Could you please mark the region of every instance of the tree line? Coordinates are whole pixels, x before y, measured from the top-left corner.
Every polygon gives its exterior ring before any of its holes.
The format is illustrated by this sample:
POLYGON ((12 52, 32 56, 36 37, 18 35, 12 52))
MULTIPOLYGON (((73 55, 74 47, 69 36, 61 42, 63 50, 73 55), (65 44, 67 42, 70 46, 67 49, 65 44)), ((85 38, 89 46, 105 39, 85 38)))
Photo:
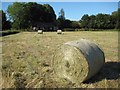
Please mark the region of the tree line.
POLYGON ((9 17, 9 21, 6 17, 6 13, 1 10, 0 13, 0 14, 2 17, 2 29, 4 30, 12 28, 17 29, 28 29, 28 30, 34 26, 36 22, 48 23, 52 23, 54 22, 56 27, 57 26, 60 29, 68 28, 77 29, 75 28, 80 29, 82 28, 87 30, 88 29, 120 29, 120 18, 119 20, 120 14, 120 9, 117 9, 119 10, 113 12, 110 16, 110 14, 104 14, 90 15, 90 16, 87 14, 83 15, 81 19, 78 21, 72 21, 68 19, 65 18, 65 13, 63 9, 61 9, 59 13, 59 17, 57 18, 56 19, 56 15, 52 7, 48 4, 40 4, 33 2, 24 3, 16 2, 11 5, 8 6, 7 13, 9 17))
POLYGON ((86 14, 82 17, 80 21, 81 25, 82 28, 93 29, 112 29, 117 28, 115 29, 120 29, 120 18, 119 20, 120 14, 120 9, 118 9, 118 11, 113 12, 111 15, 107 14, 100 14, 88 16, 90 15, 86 14))

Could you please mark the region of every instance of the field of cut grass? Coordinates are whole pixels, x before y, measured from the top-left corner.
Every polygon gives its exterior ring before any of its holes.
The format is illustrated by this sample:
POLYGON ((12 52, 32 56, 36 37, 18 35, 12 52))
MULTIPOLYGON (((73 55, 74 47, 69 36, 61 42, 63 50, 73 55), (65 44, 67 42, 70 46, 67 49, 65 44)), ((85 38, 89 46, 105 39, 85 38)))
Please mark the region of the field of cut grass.
POLYGON ((3 88, 25 87, 28 88, 41 88, 45 87, 46 88, 64 87, 91 88, 118 88, 120 85, 120 80, 119 82, 120 74, 120 62, 118 62, 118 32, 116 31, 97 31, 83 31, 79 32, 64 32, 64 33, 60 35, 56 34, 56 32, 44 32, 44 34, 39 34, 36 32, 22 32, 17 34, 0 37, 2 44, 2 72, 2 80, 3 80, 1 84, 3 88), (76 84, 68 81, 62 82, 57 79, 54 75, 51 61, 52 61, 55 50, 61 45, 66 42, 80 39, 83 38, 90 40, 94 42, 104 51, 105 55, 105 60, 106 62, 104 66, 100 71, 99 73, 89 80, 83 83, 76 84))

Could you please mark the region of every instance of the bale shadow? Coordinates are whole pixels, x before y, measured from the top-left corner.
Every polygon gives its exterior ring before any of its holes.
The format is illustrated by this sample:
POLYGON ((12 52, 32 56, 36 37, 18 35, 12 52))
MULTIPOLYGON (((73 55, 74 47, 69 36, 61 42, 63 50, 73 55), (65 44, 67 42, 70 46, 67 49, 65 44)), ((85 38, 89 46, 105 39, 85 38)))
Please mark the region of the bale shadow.
POLYGON ((104 79, 109 80, 113 80, 114 79, 115 80, 119 78, 120 78, 120 62, 106 62, 102 69, 94 76, 90 79, 84 82, 84 83, 89 84, 90 83, 94 83, 100 81, 104 79))

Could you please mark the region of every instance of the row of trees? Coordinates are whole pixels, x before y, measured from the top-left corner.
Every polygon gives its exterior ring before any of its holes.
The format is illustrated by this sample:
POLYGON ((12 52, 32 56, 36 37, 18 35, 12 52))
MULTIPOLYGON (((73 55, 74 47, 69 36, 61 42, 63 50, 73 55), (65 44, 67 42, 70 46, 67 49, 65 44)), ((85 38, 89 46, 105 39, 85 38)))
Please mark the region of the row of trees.
POLYGON ((53 9, 49 4, 45 4, 43 5, 32 2, 24 3, 16 2, 14 3, 8 7, 7 12, 9 16, 9 20, 11 21, 8 21, 4 12, 2 11, 0 11, 0 14, 2 14, 2 29, 8 29, 12 27, 12 28, 19 29, 25 29, 30 28, 36 25, 34 24, 37 22, 53 23, 54 22, 60 29, 69 28, 74 28, 72 29, 79 28, 96 29, 111 29, 115 28, 119 29, 120 27, 120 18, 119 20, 120 14, 120 9, 118 9, 118 11, 113 12, 111 15, 107 14, 101 14, 93 15, 89 16, 88 14, 83 15, 83 17, 78 21, 72 21, 65 18, 65 13, 63 9, 61 9, 59 13, 59 16, 56 20, 56 16, 55 13, 53 9))
POLYGON ((77 21, 71 21, 67 19, 65 19, 64 15, 64 11, 65 10, 61 9, 59 18, 58 19, 58 23, 59 27, 64 28, 75 28, 73 29, 78 28, 93 29, 112 29, 117 28, 115 29, 120 29, 120 9, 117 9, 119 10, 114 12, 110 15, 111 14, 104 14, 100 13, 102 14, 93 15, 89 16, 88 14, 83 15, 80 21, 79 19, 79 22, 77 21))
POLYGON ((80 21, 81 25, 82 28, 95 29, 115 29, 113 28, 119 29, 120 27, 120 18, 119 20, 120 14, 120 9, 118 9, 118 11, 113 12, 112 15, 106 14, 100 14, 88 16, 90 15, 86 14, 82 17, 80 21))

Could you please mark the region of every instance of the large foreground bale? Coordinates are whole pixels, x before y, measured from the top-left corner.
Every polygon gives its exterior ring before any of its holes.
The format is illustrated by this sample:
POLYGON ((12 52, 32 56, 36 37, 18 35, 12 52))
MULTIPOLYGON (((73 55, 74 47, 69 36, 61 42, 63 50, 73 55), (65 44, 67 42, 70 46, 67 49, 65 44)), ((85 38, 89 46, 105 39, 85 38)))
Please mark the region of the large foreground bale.
POLYGON ((62 34, 62 30, 57 30, 57 34, 62 34))
POLYGON ((103 65, 105 61, 105 59, 103 51, 95 44, 87 40, 83 39, 82 39, 78 41, 74 41, 68 42, 64 44, 56 50, 56 52, 54 56, 53 62, 53 66, 55 74, 61 78, 63 78, 71 81, 75 83, 79 83, 87 80, 93 76, 100 70, 103 65))

